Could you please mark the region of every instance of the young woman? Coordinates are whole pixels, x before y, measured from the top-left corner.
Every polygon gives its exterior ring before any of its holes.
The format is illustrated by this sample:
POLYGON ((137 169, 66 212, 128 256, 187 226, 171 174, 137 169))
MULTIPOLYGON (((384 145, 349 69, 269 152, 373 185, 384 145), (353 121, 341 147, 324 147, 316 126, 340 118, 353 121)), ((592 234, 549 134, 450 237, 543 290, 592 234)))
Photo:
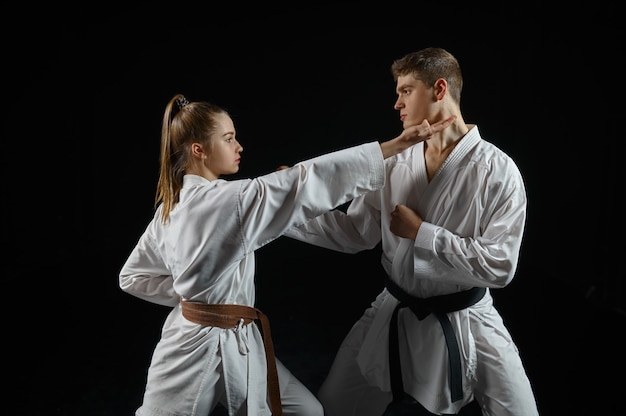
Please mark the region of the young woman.
POLYGON ((209 415, 218 403, 224 404, 230 415, 323 415, 323 410, 315 396, 274 357, 267 317, 255 307, 255 250, 281 236, 287 229, 307 221, 366 192, 380 189, 385 183, 383 159, 396 154, 442 130, 452 123, 454 117, 430 125, 427 121, 407 128, 396 138, 383 143, 371 142, 301 162, 292 167, 255 178, 227 181, 220 177, 238 172, 243 148, 237 140, 233 121, 225 110, 209 102, 190 102, 178 93, 169 102, 163 115, 160 174, 155 201, 155 214, 120 271, 119 282, 122 290, 139 298, 173 308, 164 323, 160 339, 153 354, 142 404, 135 414, 146 416, 209 415))

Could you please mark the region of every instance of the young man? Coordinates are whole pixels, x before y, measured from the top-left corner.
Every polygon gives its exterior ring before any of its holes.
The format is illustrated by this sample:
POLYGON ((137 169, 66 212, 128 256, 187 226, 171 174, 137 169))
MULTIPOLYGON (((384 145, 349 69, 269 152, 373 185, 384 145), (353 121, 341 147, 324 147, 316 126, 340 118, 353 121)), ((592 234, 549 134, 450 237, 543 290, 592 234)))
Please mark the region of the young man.
POLYGON ((288 232, 289 237, 330 249, 351 253, 373 248, 382 241, 382 265, 386 273, 386 286, 352 328, 341 345, 319 395, 327 416, 380 416, 392 399, 389 359, 390 328, 397 327, 403 390, 433 414, 456 414, 474 400, 481 408, 483 415, 505 415, 530 416, 538 414, 534 395, 516 346, 492 300, 490 289, 506 287, 515 275, 526 219, 526 193, 522 177, 514 161, 496 146, 482 138, 476 125, 466 124, 459 109, 463 81, 460 67, 455 57, 442 48, 426 48, 395 61, 391 67, 398 96, 395 106, 405 127, 421 120, 436 120, 456 116, 453 124, 425 141, 385 161, 387 182, 384 188, 354 199, 345 213, 340 210, 332 211, 288 232))

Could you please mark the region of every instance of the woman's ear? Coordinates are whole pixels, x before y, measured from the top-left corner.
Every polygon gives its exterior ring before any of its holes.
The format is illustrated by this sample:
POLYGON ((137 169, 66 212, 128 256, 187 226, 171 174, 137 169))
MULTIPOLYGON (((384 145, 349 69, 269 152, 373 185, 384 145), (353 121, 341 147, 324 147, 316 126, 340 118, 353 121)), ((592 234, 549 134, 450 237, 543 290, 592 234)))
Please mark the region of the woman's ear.
POLYGON ((197 158, 201 159, 205 159, 206 155, 201 144, 199 143, 192 143, 191 148, 192 155, 197 158))

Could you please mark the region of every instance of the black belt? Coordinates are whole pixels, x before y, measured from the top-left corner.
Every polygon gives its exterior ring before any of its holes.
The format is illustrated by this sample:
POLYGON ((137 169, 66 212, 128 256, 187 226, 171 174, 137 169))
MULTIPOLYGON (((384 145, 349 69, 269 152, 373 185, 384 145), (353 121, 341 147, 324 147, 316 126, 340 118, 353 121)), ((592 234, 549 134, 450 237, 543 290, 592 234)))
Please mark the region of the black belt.
POLYGON ((394 310, 391 320, 389 332, 389 354, 391 377, 391 384, 394 397, 399 397, 404 391, 400 373, 400 366, 397 317, 399 309, 409 307, 420 321, 432 313, 436 316, 442 327, 448 350, 449 361, 451 398, 453 402, 463 398, 462 379, 462 369, 459 349, 455 333, 446 313, 464 309, 478 302, 486 292, 486 287, 475 287, 465 291, 426 298, 417 298, 408 294, 385 274, 385 285, 387 289, 394 297, 400 301, 394 310))

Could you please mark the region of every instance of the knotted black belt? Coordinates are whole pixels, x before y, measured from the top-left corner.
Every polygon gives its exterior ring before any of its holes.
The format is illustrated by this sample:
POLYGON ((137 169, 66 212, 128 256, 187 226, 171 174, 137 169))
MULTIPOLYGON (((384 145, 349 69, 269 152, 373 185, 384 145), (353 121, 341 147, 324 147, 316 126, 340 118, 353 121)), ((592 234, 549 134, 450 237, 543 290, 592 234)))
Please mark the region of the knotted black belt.
POLYGON ((447 345, 449 362, 451 400, 455 402, 463 398, 462 379, 462 369, 459 349, 455 333, 446 313, 464 309, 478 302, 486 292, 486 287, 475 287, 465 291, 426 298, 413 297, 406 292, 385 274, 385 285, 387 289, 399 302, 392 315, 389 333, 389 354, 392 391, 395 397, 404 392, 401 374, 399 353, 397 316, 400 309, 408 306, 420 321, 425 318, 431 313, 435 315, 441 324, 447 345))

